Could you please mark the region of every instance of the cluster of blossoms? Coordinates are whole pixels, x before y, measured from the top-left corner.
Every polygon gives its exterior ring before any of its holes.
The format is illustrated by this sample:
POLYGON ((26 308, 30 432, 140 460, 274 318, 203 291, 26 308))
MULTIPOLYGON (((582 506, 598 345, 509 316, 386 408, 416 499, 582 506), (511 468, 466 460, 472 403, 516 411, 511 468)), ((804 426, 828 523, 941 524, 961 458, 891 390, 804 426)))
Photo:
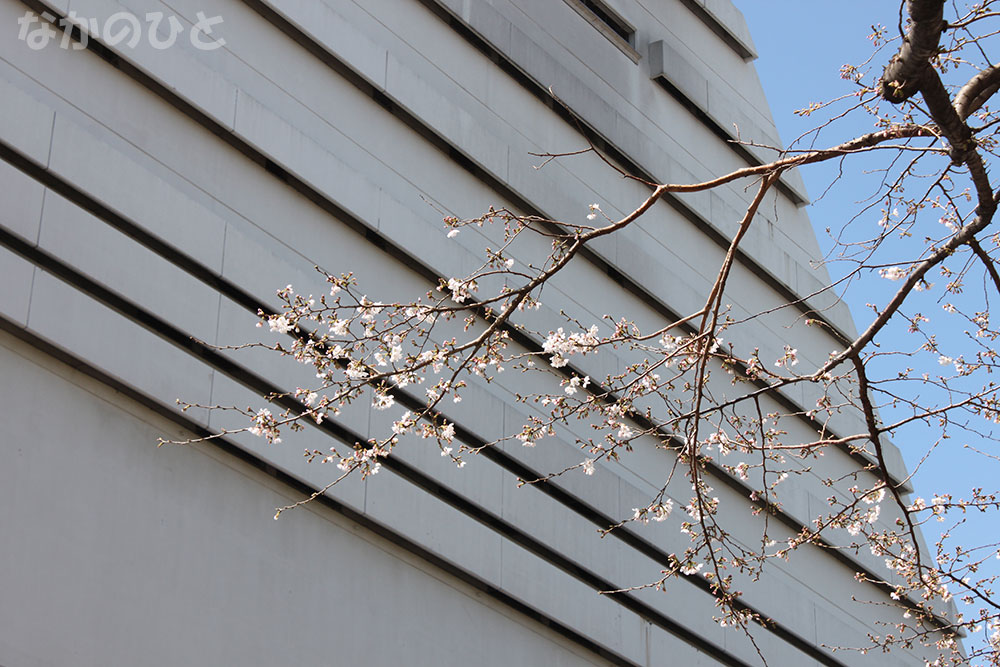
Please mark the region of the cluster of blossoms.
POLYGON ((696 336, 675 336, 667 333, 660 337, 659 344, 663 351, 663 367, 668 368, 675 367, 680 372, 684 372, 694 367, 700 359, 702 354, 706 354, 710 356, 716 355, 721 347, 724 338, 717 336, 712 337, 696 336))
POLYGON ((944 522, 947 508, 951 504, 952 500, 950 495, 935 495, 932 499, 930 507, 923 498, 919 497, 915 498, 911 505, 907 508, 909 512, 918 513, 923 511, 929 509, 932 516, 936 517, 939 522, 944 522))
POLYGON ((710 451, 717 446, 720 456, 725 456, 732 451, 732 442, 724 430, 718 429, 710 434, 706 439, 704 445, 703 449, 710 451))
MULTIPOLYGON (((275 333, 286 334, 297 330, 297 321, 301 318, 308 319, 311 309, 315 304, 315 300, 310 297, 306 299, 298 299, 294 307, 289 307, 285 312, 268 315, 258 310, 258 314, 263 320, 257 323, 257 328, 262 327, 264 322, 268 324, 270 331, 275 333)), ((291 284, 277 292, 278 297, 287 302, 295 295, 291 284)))
POLYGON ((307 408, 304 414, 310 416, 317 425, 322 423, 328 415, 336 416, 340 414, 340 407, 332 405, 329 398, 325 394, 321 396, 318 392, 307 389, 297 388, 294 394, 307 408))
POLYGON ((681 574, 689 576, 696 575, 704 568, 704 562, 695 562, 689 561, 682 565, 679 570, 681 574))
POLYGON ((284 334, 293 330, 295 326, 284 314, 271 316, 269 319, 269 323, 270 331, 275 333, 284 334))
POLYGON ((750 465, 745 462, 741 462, 731 468, 731 472, 741 479, 745 481, 749 479, 749 475, 750 465))
MULTIPOLYGON (((298 389, 293 394, 300 408, 286 407, 284 413, 275 418, 267 407, 259 411, 246 431, 279 442, 279 427, 286 425, 297 431, 304 416, 320 424, 328 414, 336 414, 371 390, 371 405, 376 410, 390 410, 400 399, 399 390, 449 370, 452 360, 448 347, 430 342, 430 335, 435 324, 452 319, 457 311, 440 300, 429 303, 386 304, 353 294, 354 278, 348 275, 327 277, 331 284, 330 294, 317 299, 296 294, 291 285, 279 291, 278 296, 285 304, 280 313, 266 314, 261 312, 259 326, 267 325, 272 333, 292 335, 291 346, 276 345, 272 348, 314 368, 318 386, 298 389)), ((325 461, 337 460, 345 472, 360 470, 365 475, 378 471, 377 458, 391 449, 403 433, 415 430, 421 437, 438 439, 444 456, 451 456, 455 425, 437 417, 433 407, 441 396, 450 392, 455 403, 461 400, 459 392, 466 382, 439 378, 426 392, 427 404, 424 409, 408 413, 394 423, 392 435, 346 457, 324 457, 325 461)), ((489 367, 502 358, 491 344, 482 358, 483 367, 489 367)), ((475 289, 475 281, 469 280, 451 286, 460 291, 475 289)), ((504 334, 494 337, 502 348, 504 334)), ((318 453, 308 452, 311 461, 318 453)))
POLYGON ((535 417, 528 417, 527 422, 522 427, 520 432, 515 437, 523 447, 532 448, 536 446, 537 442, 547 435, 554 434, 550 426, 546 426, 541 418, 535 417))
POLYGON ((856 515, 856 519, 848 523, 845 527, 849 534, 853 537, 859 535, 866 524, 874 524, 879 518, 881 509, 881 505, 874 505, 863 512, 862 514, 856 515))
POLYGON ((879 270, 879 275, 886 280, 895 281, 903 279, 907 276, 907 272, 903 269, 894 266, 892 267, 883 268, 879 270))
MULTIPOLYGON (((438 441, 442 456, 449 457, 454 450, 453 445, 456 438, 455 424, 445 421, 438 423, 427 421, 420 421, 418 416, 410 411, 405 411, 398 420, 394 420, 391 429, 394 435, 391 442, 396 445, 397 437, 410 433, 414 433, 422 439, 434 439, 438 441)), ((457 457, 453 457, 459 467, 464 467, 465 462, 457 457)))
POLYGON ((252 419, 252 425, 248 428, 248 432, 255 436, 262 437, 269 443, 280 443, 279 430, 277 421, 268 408, 261 408, 252 419))
POLYGON ((377 410, 384 410, 392 407, 395 403, 394 397, 385 390, 379 390, 374 393, 372 405, 377 410))
MULTIPOLYGON (((691 518, 692 522, 685 522, 682 526, 681 532, 687 534, 691 533, 695 523, 700 522, 706 517, 716 514, 719 506, 719 497, 692 497, 690 501, 684 508, 685 512, 691 518)), ((707 487, 702 488, 702 493, 711 492, 711 488, 707 487)))
MULTIPOLYGON (((337 468, 346 473, 358 470, 363 478, 377 474, 381 469, 382 465, 379 459, 387 457, 391 450, 371 441, 369 447, 356 447, 353 453, 345 457, 340 457, 337 463, 337 468)), ((336 461, 335 454, 324 460, 328 462, 336 461)))
POLYGON ((575 395, 580 388, 585 389, 590 385, 590 376, 585 376, 583 377, 575 376, 570 379, 563 382, 564 386, 564 393, 567 395, 575 395))
POLYGON ((462 304, 467 300, 472 298, 474 292, 479 288, 473 280, 459 280, 455 278, 449 278, 441 289, 449 292, 452 300, 458 304, 462 304))
POLYGON ((784 349, 784 355, 775 362, 775 367, 783 367, 790 368, 798 364, 797 349, 791 347, 785 344, 784 349))
POLYGON ((560 326, 555 332, 550 332, 542 345, 543 353, 551 355, 550 363, 553 368, 560 368, 569 364, 568 357, 578 353, 585 354, 596 350, 600 342, 598 335, 598 327, 594 324, 587 331, 568 334, 560 326))
POLYGON ((666 499, 661 502, 652 504, 646 507, 638 508, 633 508, 633 520, 647 523, 651 520, 658 522, 665 521, 670 515, 674 507, 674 502, 670 499, 666 499))

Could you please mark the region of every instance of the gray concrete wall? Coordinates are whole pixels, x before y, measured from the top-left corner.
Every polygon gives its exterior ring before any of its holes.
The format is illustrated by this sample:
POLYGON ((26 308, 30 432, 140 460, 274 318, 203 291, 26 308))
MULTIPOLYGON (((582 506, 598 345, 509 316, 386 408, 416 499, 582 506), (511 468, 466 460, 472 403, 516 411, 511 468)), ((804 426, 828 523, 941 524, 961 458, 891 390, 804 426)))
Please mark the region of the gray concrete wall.
MULTIPOLYGON (((563 1, 375 0, 126 0, 0 1, 0 121, 0 389, 5 412, 0 468, 0 530, 11 546, 0 554, 0 665, 117 664, 757 664, 756 651, 742 634, 713 624, 714 600, 693 581, 671 581, 666 594, 644 590, 615 598, 595 592, 651 581, 667 554, 684 548, 675 523, 633 529, 633 539, 597 538, 596 524, 648 502, 672 456, 646 441, 622 464, 554 481, 555 494, 515 486, 521 465, 543 472, 578 462, 579 449, 559 439, 532 452, 507 445, 459 470, 418 442, 403 442, 394 467, 364 483, 350 479, 309 509, 272 521, 273 509, 331 481, 328 468, 305 465, 300 452, 385 428, 385 416, 362 407, 345 412, 337 430, 308 430, 279 447, 243 435, 196 447, 155 448, 156 437, 184 437, 238 424, 227 414, 176 410, 175 398, 206 404, 261 405, 260 390, 304 385, 309 375, 267 354, 219 352, 190 340, 226 346, 258 339, 254 313, 286 283, 323 290, 312 267, 351 272, 380 300, 417 296, 433 286, 428 277, 469 271, 495 232, 469 230, 447 242, 437 209, 465 217, 502 204, 572 221, 595 200, 611 215, 631 209, 647 192, 589 156, 535 170, 530 152, 580 148, 587 140, 544 97, 550 84, 594 136, 659 182, 689 182, 747 165, 704 119, 777 142, 757 77, 743 57, 753 47, 738 12, 727 2, 607 2, 638 29, 633 60, 563 1), (166 51, 91 41, 91 49, 31 48, 12 36, 19 15, 42 9, 103 19, 120 10, 174 14, 190 25, 199 11, 223 17, 224 49, 199 52, 183 39, 166 51), (654 72, 647 54, 652 43, 667 45, 654 72)), ((598 320, 606 312, 626 312, 645 327, 699 307, 748 195, 736 187, 658 204, 641 223, 598 245, 595 260, 579 260, 552 284, 535 324, 558 326, 560 308, 598 320), (628 290, 607 276, 602 261, 634 282, 628 290)), ((878 610, 850 603, 848 597, 882 600, 883 592, 853 580, 856 569, 881 567, 875 558, 815 551, 766 572, 762 583, 746 588, 746 602, 781 623, 782 633, 759 630, 755 639, 774 664, 914 664, 916 654, 826 656, 817 646, 861 643, 878 610)), ((795 176, 764 207, 730 285, 737 311, 749 313, 813 291, 826 277, 809 266, 818 251, 811 227, 797 204, 806 194, 795 176)), ((448 413, 474 442, 489 441, 519 426, 524 415, 513 394, 543 387, 517 375, 495 384, 475 384, 448 413)), ((793 327, 802 357, 819 362, 836 343, 817 327, 803 334, 795 312, 777 312, 750 325, 764 358, 780 356, 781 342, 793 327)), ((831 493, 809 472, 790 482, 789 521, 807 524, 831 493)), ((854 331, 847 309, 826 295, 811 298, 837 328, 854 331)), ((599 377, 631 360, 626 353, 585 359, 580 367, 599 377)), ((845 452, 831 454, 827 472, 854 465, 845 452)), ((761 528, 746 521, 737 536, 751 544, 761 528)), ((834 426, 845 433, 857 428, 857 417, 844 414, 834 426)), ((809 405, 815 397, 793 391, 786 402, 809 405)), ((805 440, 812 432, 805 422, 790 427, 805 440)), ((682 481, 670 493, 685 499, 682 481)))

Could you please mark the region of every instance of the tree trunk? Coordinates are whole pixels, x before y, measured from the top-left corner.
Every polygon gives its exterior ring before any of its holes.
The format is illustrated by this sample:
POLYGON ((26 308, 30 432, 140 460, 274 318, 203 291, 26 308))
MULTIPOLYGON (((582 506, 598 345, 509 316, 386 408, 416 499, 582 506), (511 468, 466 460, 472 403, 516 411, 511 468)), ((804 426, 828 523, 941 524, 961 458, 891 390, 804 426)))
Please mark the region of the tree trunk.
POLYGON ((880 92, 885 99, 896 104, 903 102, 919 90, 923 73, 929 66, 929 61, 937 52, 941 34, 946 24, 943 19, 944 0, 908 0, 907 7, 910 20, 910 27, 899 50, 886 67, 881 79, 880 92))

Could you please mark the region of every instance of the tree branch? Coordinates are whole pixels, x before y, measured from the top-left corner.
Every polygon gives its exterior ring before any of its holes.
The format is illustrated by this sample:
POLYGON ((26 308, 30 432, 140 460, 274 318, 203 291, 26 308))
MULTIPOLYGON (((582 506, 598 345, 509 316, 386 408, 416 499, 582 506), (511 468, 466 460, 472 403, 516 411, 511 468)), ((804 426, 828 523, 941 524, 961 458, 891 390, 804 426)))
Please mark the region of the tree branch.
POLYGON ((993 261, 981 246, 976 238, 972 238, 968 244, 973 251, 982 262, 990 276, 996 289, 1000 294, 1000 277, 993 261))
POLYGON ((878 90, 885 99, 895 104, 901 103, 911 97, 919 91, 924 73, 930 66, 930 60, 937 52, 942 32, 946 26, 943 16, 944 0, 908 0, 907 7, 911 24, 899 50, 886 67, 883 73, 878 90))
POLYGON ((1000 88, 1000 65, 995 65, 976 75, 966 83, 956 96, 954 106, 960 117, 965 120, 985 104, 1000 88))

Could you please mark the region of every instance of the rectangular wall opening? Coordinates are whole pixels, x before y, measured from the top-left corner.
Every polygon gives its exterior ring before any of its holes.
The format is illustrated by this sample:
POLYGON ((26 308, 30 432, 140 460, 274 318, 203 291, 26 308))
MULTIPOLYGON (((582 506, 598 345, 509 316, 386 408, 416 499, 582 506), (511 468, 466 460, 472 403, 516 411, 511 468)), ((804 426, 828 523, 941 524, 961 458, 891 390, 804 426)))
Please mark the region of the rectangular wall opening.
POLYGON ((634 61, 638 62, 639 54, 635 49, 636 45, 636 30, 632 25, 601 0, 564 0, 574 9, 634 61))

